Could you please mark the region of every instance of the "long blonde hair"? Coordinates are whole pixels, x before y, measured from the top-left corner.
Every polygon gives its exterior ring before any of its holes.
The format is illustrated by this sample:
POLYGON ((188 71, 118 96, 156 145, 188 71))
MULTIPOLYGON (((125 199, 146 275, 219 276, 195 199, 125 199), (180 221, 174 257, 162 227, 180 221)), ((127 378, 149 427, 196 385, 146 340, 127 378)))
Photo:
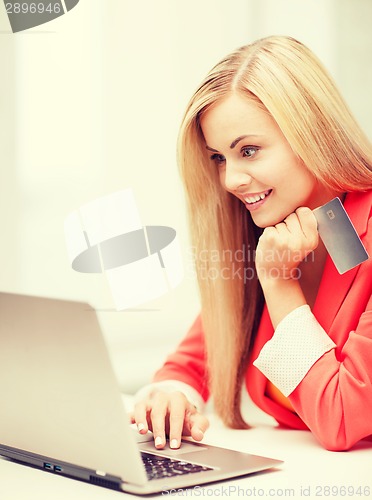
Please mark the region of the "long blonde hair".
POLYGON ((217 170, 212 168, 200 125, 200 118, 211 106, 232 92, 237 92, 267 109, 279 126, 294 152, 322 184, 338 191, 368 190, 372 187, 372 153, 371 146, 345 104, 330 77, 314 54, 301 43, 289 37, 272 36, 240 48, 224 59, 211 70, 190 101, 181 126, 178 145, 178 159, 186 190, 201 299, 203 328, 205 333, 209 383, 216 410, 227 425, 236 428, 248 427, 240 414, 240 399, 242 384, 253 340, 258 327, 263 305, 262 291, 255 273, 253 257, 260 231, 253 223, 248 212, 240 201, 221 187, 217 170))

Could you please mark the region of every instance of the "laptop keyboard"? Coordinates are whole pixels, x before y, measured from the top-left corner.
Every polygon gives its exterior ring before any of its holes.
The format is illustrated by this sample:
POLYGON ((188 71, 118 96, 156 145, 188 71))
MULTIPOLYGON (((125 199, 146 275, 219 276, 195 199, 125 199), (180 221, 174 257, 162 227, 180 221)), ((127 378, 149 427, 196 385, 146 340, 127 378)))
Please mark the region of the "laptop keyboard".
POLYGON ((147 476, 149 480, 158 479, 175 476, 211 470, 211 468, 176 459, 141 452, 142 460, 145 466, 147 476))

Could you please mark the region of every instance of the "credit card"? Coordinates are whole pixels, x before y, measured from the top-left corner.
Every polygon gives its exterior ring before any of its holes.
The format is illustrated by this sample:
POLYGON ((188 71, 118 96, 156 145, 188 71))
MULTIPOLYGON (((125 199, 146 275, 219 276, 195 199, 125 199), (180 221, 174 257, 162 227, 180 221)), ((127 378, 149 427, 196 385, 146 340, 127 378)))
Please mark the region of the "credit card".
POLYGON ((344 273, 367 260, 369 256, 352 223, 339 198, 335 198, 326 204, 313 210, 318 223, 318 232, 336 268, 340 274, 344 273))

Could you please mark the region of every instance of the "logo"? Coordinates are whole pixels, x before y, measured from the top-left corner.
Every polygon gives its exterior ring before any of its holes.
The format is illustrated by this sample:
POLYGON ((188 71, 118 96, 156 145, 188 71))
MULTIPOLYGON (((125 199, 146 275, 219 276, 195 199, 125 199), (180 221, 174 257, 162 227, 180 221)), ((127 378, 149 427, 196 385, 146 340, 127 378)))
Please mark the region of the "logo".
POLYGON ((73 211, 66 217, 64 226, 67 250, 72 269, 82 273, 103 273, 107 280, 117 311, 125 310, 159 297, 177 286, 183 279, 183 264, 175 229, 167 226, 143 226, 132 190, 128 188, 94 200, 73 211))
POLYGON ((13 33, 20 32, 51 21, 63 15, 75 7, 79 2, 79 0, 42 0, 34 1, 30 0, 21 2, 12 0, 10 1, 4 0, 4 4, 13 33))

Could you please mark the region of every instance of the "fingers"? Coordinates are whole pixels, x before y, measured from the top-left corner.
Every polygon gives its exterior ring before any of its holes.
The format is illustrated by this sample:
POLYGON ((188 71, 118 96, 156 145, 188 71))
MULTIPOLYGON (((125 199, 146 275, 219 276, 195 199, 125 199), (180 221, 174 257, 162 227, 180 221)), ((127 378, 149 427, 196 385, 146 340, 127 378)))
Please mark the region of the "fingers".
POLYGON ((132 419, 132 423, 136 423, 137 425, 138 430, 141 434, 145 434, 147 433, 149 429, 147 419, 147 405, 142 401, 135 405, 133 414, 132 419))
POLYGON ((207 418, 203 415, 199 413, 195 412, 194 414, 190 416, 190 431, 191 437, 197 441, 201 441, 203 439, 204 435, 204 434, 209 427, 209 422, 207 418))
POLYGON ((134 408, 133 419, 136 422, 138 430, 142 433, 146 433, 149 429, 153 431, 155 446, 158 449, 163 449, 166 443, 166 437, 168 434, 170 447, 174 449, 180 447, 182 435, 191 435, 194 439, 199 441, 204 437, 204 433, 207 429, 209 425, 208 421, 204 416, 197 412, 196 408, 190 403, 182 392, 176 392, 167 393, 158 391, 146 400, 137 403, 134 408))
POLYGON ((178 393, 174 393, 173 397, 170 401, 169 431, 170 447, 173 448, 179 448, 181 442, 181 438, 185 422, 186 413, 190 406, 186 398, 181 392, 176 392, 178 393))
POLYGON ((318 243, 317 221, 312 211, 307 207, 300 207, 293 213, 286 217, 286 218, 283 222, 276 225, 275 227, 282 238, 285 238, 285 234, 287 231, 287 241, 296 241, 303 246, 305 244, 307 248, 315 249, 318 243))
POLYGON ((263 280, 280 279, 298 279, 301 275, 299 268, 300 263, 318 246, 319 238, 317 228, 317 223, 314 215, 308 207, 300 207, 293 213, 287 216, 285 220, 273 226, 265 228, 259 240, 256 250, 256 268, 262 285, 263 280))
POLYGON ((309 208, 305 207, 298 208, 295 213, 291 214, 285 219, 285 223, 288 229, 288 231, 293 237, 292 241, 293 245, 302 251, 304 257, 317 248, 319 241, 319 235, 317 229, 317 222, 315 216, 309 208))
POLYGON ((165 431, 165 420, 167 415, 168 409, 168 399, 167 394, 157 392, 153 397, 151 413, 152 431, 154 435, 154 440, 156 448, 160 449, 164 448, 166 442, 165 431))
POLYGON ((317 221, 312 211, 307 207, 301 207, 296 210, 296 214, 303 233, 308 242, 308 243, 314 250, 318 244, 319 239, 319 235, 317 229, 317 221))

